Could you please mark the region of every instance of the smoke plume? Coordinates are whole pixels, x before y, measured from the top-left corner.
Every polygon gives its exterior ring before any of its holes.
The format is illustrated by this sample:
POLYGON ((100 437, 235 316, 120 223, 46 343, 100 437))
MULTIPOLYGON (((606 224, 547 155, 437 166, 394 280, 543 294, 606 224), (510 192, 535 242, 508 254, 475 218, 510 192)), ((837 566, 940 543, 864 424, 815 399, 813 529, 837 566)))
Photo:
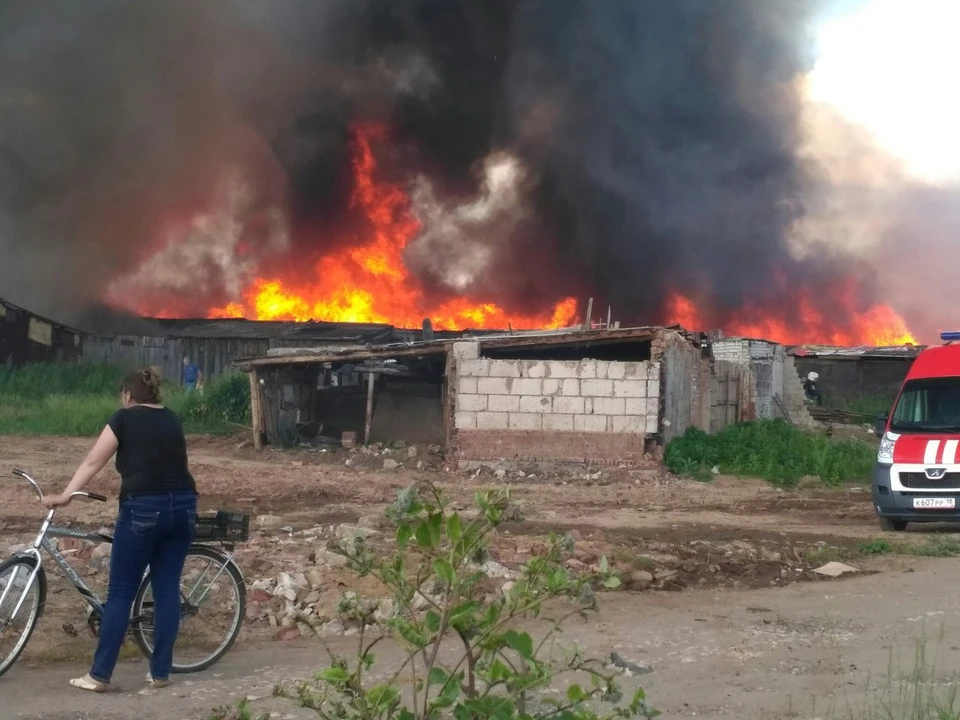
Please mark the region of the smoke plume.
POLYGON ((864 158, 882 158, 872 147, 841 163, 855 178, 837 178, 828 158, 809 149, 812 122, 799 81, 814 61, 809 31, 822 2, 787 0, 673 0, 669 2, 549 0, 351 0, 194 3, 186 0, 95 0, 37 3, 9 0, 0 10, 0 294, 66 319, 102 299, 131 308, 168 304, 193 315, 232 299, 256 273, 304 273, 309 259, 351 242, 363 228, 349 207, 349 143, 355 123, 382 123, 391 140, 377 151, 382 170, 408 189, 423 229, 404 255, 411 272, 438 298, 477 291, 511 309, 544 308, 573 291, 609 303, 624 322, 662 322, 666 298, 675 291, 696 299, 717 324, 744 306, 777 303, 801 290, 828 308, 843 280, 857 279, 856 306, 895 300, 920 313, 926 305, 917 297, 884 281, 886 268, 915 262, 901 241, 923 227, 927 243, 947 242, 947 225, 929 228, 930 217, 949 213, 949 197, 915 187, 892 171, 889 188, 862 190, 864 158), (865 217, 878 226, 870 238, 853 238, 865 217), (878 193, 892 203, 877 217, 878 193))

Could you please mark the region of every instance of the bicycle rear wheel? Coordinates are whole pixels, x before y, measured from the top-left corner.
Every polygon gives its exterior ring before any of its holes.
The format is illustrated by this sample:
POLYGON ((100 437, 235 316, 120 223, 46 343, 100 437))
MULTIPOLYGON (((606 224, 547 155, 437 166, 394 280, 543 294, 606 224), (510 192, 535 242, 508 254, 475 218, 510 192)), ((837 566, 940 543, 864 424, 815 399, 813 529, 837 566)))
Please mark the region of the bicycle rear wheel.
POLYGON ((16 661, 25 648, 36 625, 45 599, 45 578, 42 567, 27 586, 37 562, 36 557, 12 557, 0 564, 0 677, 4 674, 16 661), (23 598, 15 617, 12 613, 23 598))
MULTIPOLYGON (((181 577, 181 618, 179 634, 175 643, 172 672, 177 673, 188 673, 201 671, 213 665, 230 649, 240 631, 245 610, 245 583, 238 567, 217 551, 203 546, 194 546, 189 550, 181 577)), ((149 572, 141 585, 133 607, 133 637, 147 658, 153 654, 153 599, 149 572)))

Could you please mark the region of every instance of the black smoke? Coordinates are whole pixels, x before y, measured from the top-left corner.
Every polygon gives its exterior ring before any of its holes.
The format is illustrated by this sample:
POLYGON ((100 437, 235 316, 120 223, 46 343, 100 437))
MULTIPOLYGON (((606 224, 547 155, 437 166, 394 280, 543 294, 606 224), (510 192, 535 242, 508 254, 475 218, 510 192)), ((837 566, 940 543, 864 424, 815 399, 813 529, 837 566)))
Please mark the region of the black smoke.
MULTIPOLYGON (((6 1, 0 16, 0 293, 65 318, 100 299, 111 280, 134 270, 164 244, 171 223, 207 208, 224 168, 241 167, 252 186, 244 246, 266 267, 293 271, 358 228, 349 208, 351 128, 364 121, 388 126, 391 141, 377 150, 383 172, 399 183, 426 176, 450 204, 476 193, 479 165, 492 152, 509 152, 523 161, 528 212, 508 229, 498 225, 490 267, 467 288, 518 311, 541 310, 570 293, 611 303, 623 322, 663 322, 664 298, 673 290, 697 298, 718 322, 745 304, 780 304, 799 287, 825 302, 843 276, 871 277, 867 265, 852 267, 824 249, 800 259, 790 249, 791 230, 806 215, 810 198, 828 190, 820 169, 798 154, 802 102, 797 82, 814 61, 810 30, 822 3, 802 0, 403 0, 224 0, 215 4, 168 0, 56 2, 6 1), (266 249, 263 215, 278 207, 287 217, 290 243, 282 252, 266 249)), ((231 298, 221 269, 210 267, 205 285, 192 284, 180 306, 200 309, 231 298)), ((453 292, 434 263, 423 261, 423 252, 410 254, 411 268, 438 297, 453 292)), ((871 302, 872 284, 864 282, 861 303, 871 302)))

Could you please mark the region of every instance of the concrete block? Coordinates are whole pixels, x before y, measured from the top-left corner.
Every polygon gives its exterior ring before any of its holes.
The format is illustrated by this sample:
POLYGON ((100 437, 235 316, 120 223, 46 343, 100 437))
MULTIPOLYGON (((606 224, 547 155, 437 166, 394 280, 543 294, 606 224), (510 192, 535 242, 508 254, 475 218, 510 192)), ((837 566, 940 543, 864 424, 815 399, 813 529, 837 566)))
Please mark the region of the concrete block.
POLYGON ((511 394, 510 388, 513 380, 509 378, 487 378, 483 377, 478 379, 478 391, 480 394, 495 395, 507 395, 511 394))
POLYGON ((542 387, 541 394, 545 396, 559 395, 562 381, 558 379, 544 379, 542 382, 542 387))
POLYGON ((460 377, 457 387, 458 394, 476 394, 478 390, 477 379, 472 377, 460 377))
POLYGON ((620 381, 613 381, 613 396, 620 398, 643 398, 647 397, 648 381, 638 380, 624 380, 620 381))
POLYGON ((454 357, 458 360, 473 360, 479 358, 480 346, 478 342, 464 341, 453 343, 452 350, 454 357))
POLYGON ((626 415, 625 400, 621 398, 594 398, 592 405, 592 414, 609 415, 626 415))
POLYGON ((519 412, 520 408, 520 398, 516 396, 506 395, 489 395, 487 403, 487 409, 492 412, 519 412))
POLYGON ((626 363, 622 362, 609 362, 606 371, 604 378, 612 380, 619 380, 624 379, 626 371, 626 363))
POLYGON ((645 418, 636 416, 620 415, 610 417, 610 428, 612 432, 636 434, 645 432, 645 418))
POLYGON ((546 431, 574 431, 574 420, 575 416, 571 414, 552 414, 543 417, 543 425, 542 429, 546 431))
POLYGON ((460 377, 469 377, 478 378, 489 377, 490 371, 490 365, 491 361, 487 359, 466 359, 458 362, 457 371, 460 377))
POLYGON ((488 395, 466 394, 461 394, 457 396, 457 411, 463 411, 476 412, 488 409, 488 395))
POLYGON ((646 393, 647 397, 660 397, 660 385, 659 380, 651 380, 648 379, 646 393))
POLYGON ((647 407, 648 400, 644 398, 630 398, 622 400, 625 404, 623 414, 633 416, 645 416, 647 413, 647 407))
POLYGON ((508 429, 508 413, 502 413, 485 411, 476 414, 476 425, 477 429, 508 429))
POLYGON ((524 396, 519 398, 519 411, 525 413, 539 413, 543 414, 552 412, 552 408, 553 398, 546 396, 524 396))
POLYGON ((521 376, 519 362, 514 360, 494 360, 490 362, 489 377, 518 378, 521 376))
POLYGON ((473 412, 461 411, 455 412, 455 427, 459 429, 475 429, 477 426, 477 414, 473 412))
POLYGON ((554 413, 561 414, 569 414, 582 415, 585 411, 584 399, 580 397, 554 397, 552 409, 554 413))
POLYGON ((609 376, 610 369, 613 364, 615 364, 610 361, 597 361, 596 366, 597 375, 597 379, 610 379, 609 376))
POLYGON ((580 363, 576 361, 549 361, 547 364, 548 373, 547 377, 558 379, 579 378, 580 363))
POLYGON ((594 360, 583 360, 580 361, 577 373, 577 377, 582 380, 587 379, 597 379, 597 370, 598 362, 594 360))
POLYGON ((574 415, 574 430, 578 432, 607 432, 608 417, 600 415, 574 415))
POLYGON ((660 413, 660 398, 649 398, 646 400, 647 406, 646 411, 644 414, 649 417, 649 416, 658 417, 660 413))
POLYGON ((542 386, 543 380, 531 378, 519 378, 512 381, 510 390, 510 394, 518 396, 530 396, 542 394, 542 386))
POLYGON ((645 430, 646 434, 651 435, 657 434, 659 431, 659 420, 657 416, 647 416, 645 424, 645 430))
POLYGON ((580 393, 582 396, 599 397, 611 397, 614 393, 614 385, 615 381, 594 379, 583 379, 580 383, 580 393))
POLYGON ((509 413, 509 428, 517 430, 540 430, 542 427, 544 416, 533 413, 509 413))
POLYGON ((547 362, 541 361, 521 361, 520 365, 521 377, 538 378, 544 378, 549 377, 548 366, 547 362))
POLYGON ((624 373, 622 378, 614 378, 617 379, 635 380, 640 379, 647 380, 647 364, 639 362, 629 362, 623 364, 624 373))
POLYGON ((560 394, 563 396, 572 397, 580 396, 580 381, 577 379, 563 379, 561 382, 560 394))
POLYGON ((647 370, 647 379, 659 383, 661 370, 660 363, 651 362, 646 364, 647 370))

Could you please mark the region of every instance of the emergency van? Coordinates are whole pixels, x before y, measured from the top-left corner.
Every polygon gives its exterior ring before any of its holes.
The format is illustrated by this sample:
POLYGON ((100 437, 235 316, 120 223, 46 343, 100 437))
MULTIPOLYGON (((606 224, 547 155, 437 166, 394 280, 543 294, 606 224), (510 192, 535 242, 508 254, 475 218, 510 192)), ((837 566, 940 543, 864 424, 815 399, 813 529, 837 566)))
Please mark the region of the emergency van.
POLYGON ((925 348, 916 357, 903 383, 890 413, 878 416, 876 431, 880 441, 872 482, 872 497, 875 510, 884 530, 903 531, 909 522, 927 522, 960 521, 960 388, 960 343, 960 331, 941 334, 944 345, 925 348))

